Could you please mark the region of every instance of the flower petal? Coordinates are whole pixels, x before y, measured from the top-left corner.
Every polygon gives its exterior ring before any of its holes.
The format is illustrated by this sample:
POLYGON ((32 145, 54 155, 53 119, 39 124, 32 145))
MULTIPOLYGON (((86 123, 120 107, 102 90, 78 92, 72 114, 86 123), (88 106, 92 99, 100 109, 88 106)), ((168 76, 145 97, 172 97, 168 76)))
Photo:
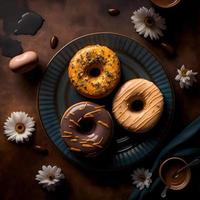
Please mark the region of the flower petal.
POLYGON ((47 165, 49 166, 42 165, 42 170, 39 170, 38 173, 35 178, 38 182, 38 183, 42 185, 42 187, 46 188, 48 190, 52 190, 52 189, 54 190, 57 185, 64 176, 61 172, 61 169, 56 166, 47 165), (53 176, 56 178, 51 179, 50 180, 49 176, 53 176))

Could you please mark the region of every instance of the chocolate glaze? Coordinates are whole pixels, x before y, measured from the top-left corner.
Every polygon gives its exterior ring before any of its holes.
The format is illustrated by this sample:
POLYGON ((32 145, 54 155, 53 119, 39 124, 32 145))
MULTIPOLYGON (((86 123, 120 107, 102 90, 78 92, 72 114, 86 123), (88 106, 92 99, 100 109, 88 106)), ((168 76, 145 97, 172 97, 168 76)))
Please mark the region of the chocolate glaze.
POLYGON ((96 156, 102 152, 111 140, 113 133, 113 124, 112 119, 108 111, 106 111, 103 107, 91 102, 80 102, 75 104, 66 110, 61 120, 61 136, 66 144, 72 151, 80 153, 88 157, 92 157, 96 156), (86 126, 88 125, 92 127, 80 127, 82 126, 84 121, 88 121, 92 122, 84 125, 86 126))

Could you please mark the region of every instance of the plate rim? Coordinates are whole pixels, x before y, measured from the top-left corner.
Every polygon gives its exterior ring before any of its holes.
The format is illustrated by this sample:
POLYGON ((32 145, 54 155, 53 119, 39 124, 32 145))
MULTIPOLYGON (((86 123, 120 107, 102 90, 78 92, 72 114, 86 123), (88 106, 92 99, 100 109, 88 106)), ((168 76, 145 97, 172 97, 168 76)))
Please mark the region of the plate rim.
MULTIPOLYGON (((78 167, 87 170, 91 170, 100 172, 104 171, 119 171, 124 170, 130 168, 130 166, 125 166, 118 169, 94 169, 83 165, 79 165, 74 161, 70 159, 67 158, 67 157, 58 147, 52 140, 48 134, 46 128, 45 128, 42 120, 41 113, 39 107, 39 94, 43 79, 48 70, 49 66, 53 60, 65 47, 69 45, 75 41, 88 36, 95 35, 108 34, 112 35, 121 36, 134 41, 135 42, 143 48, 147 50, 157 61, 159 63, 165 74, 169 83, 169 85, 172 97, 172 109, 171 120, 169 124, 170 130, 174 121, 175 111, 175 97, 174 88, 172 82, 169 78, 165 68, 165 65, 163 65, 160 59, 148 46, 141 44, 142 43, 138 40, 140 39, 133 38, 124 34, 113 32, 106 31, 100 32, 102 31, 98 32, 94 32, 86 34, 76 37, 68 42, 64 45, 58 50, 53 55, 47 64, 45 69, 39 82, 37 87, 36 104, 37 109, 37 113, 39 116, 39 121, 43 130, 50 141, 53 144, 54 148, 58 150, 58 152, 63 158, 68 160, 78 167)), ((148 153, 151 154, 151 153, 152 152, 148 153)))

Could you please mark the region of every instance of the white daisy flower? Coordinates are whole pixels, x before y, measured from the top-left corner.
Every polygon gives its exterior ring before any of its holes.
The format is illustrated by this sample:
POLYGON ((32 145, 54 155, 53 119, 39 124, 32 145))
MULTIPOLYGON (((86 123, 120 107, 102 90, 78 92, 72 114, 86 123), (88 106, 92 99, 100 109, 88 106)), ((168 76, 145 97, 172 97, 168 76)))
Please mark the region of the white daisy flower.
POLYGON ((61 169, 56 166, 53 166, 53 167, 50 165, 47 166, 43 165, 42 168, 42 170, 39 170, 37 176, 36 174, 35 180, 36 180, 41 184, 43 188, 45 188, 49 191, 54 191, 56 187, 60 182, 60 180, 64 178, 64 175, 65 174, 61 173, 61 169))
POLYGON ((166 30, 165 19, 161 17, 157 12, 156 14, 153 8, 147 9, 146 7, 142 7, 135 11, 134 11, 132 16, 131 17, 132 23, 133 23, 136 30, 140 35, 144 35, 145 38, 150 37, 152 41, 153 40, 155 39, 155 40, 159 39, 160 36, 163 36, 163 34, 162 30, 166 30))
POLYGON ((140 190, 142 190, 146 187, 147 188, 149 188, 149 187, 152 182, 151 178, 152 174, 148 169, 143 169, 145 168, 139 169, 139 168, 135 170, 131 176, 132 176, 133 184, 137 186, 136 187, 140 190))
POLYGON ((11 116, 7 118, 6 122, 4 124, 4 133, 8 138, 9 141, 15 141, 16 143, 21 142, 28 141, 30 136, 32 136, 32 132, 35 131, 35 127, 34 129, 35 123, 32 117, 29 117, 27 113, 23 112, 19 111, 21 112, 15 112, 11 113, 11 116))
POLYGON ((183 88, 188 88, 192 86, 194 82, 196 82, 197 81, 195 76, 199 73, 195 72, 193 72, 193 71, 186 68, 185 67, 183 64, 182 67, 179 69, 177 69, 178 75, 176 75, 175 80, 178 81, 179 81, 180 87, 183 88))

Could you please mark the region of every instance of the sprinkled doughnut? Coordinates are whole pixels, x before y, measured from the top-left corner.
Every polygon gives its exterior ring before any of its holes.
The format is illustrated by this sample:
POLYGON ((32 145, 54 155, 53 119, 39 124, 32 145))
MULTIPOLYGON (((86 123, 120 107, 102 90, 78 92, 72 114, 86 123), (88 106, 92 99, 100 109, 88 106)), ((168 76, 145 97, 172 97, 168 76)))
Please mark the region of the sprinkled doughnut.
POLYGON ((105 46, 95 45, 90 45, 80 50, 74 55, 69 64, 68 73, 70 80, 72 84, 79 93, 89 98, 95 98, 95 99, 104 97, 110 94, 117 85, 120 79, 120 63, 118 58, 115 52, 105 46))
POLYGON ((76 152, 82 154, 87 157, 93 157, 98 155, 107 147, 111 140, 113 133, 113 124, 112 119, 108 111, 105 110, 104 106, 100 106, 94 103, 90 102, 80 102, 73 105, 66 110, 61 120, 61 136, 71 151, 76 152))
POLYGON ((155 126, 159 119, 162 113, 163 109, 164 102, 162 93, 159 89, 154 83, 144 79, 139 78, 137 79, 133 79, 125 83, 119 90, 115 96, 113 102, 113 106, 112 110, 115 117, 119 124, 121 124, 124 128, 129 130, 133 132, 139 133, 146 132, 155 126))

